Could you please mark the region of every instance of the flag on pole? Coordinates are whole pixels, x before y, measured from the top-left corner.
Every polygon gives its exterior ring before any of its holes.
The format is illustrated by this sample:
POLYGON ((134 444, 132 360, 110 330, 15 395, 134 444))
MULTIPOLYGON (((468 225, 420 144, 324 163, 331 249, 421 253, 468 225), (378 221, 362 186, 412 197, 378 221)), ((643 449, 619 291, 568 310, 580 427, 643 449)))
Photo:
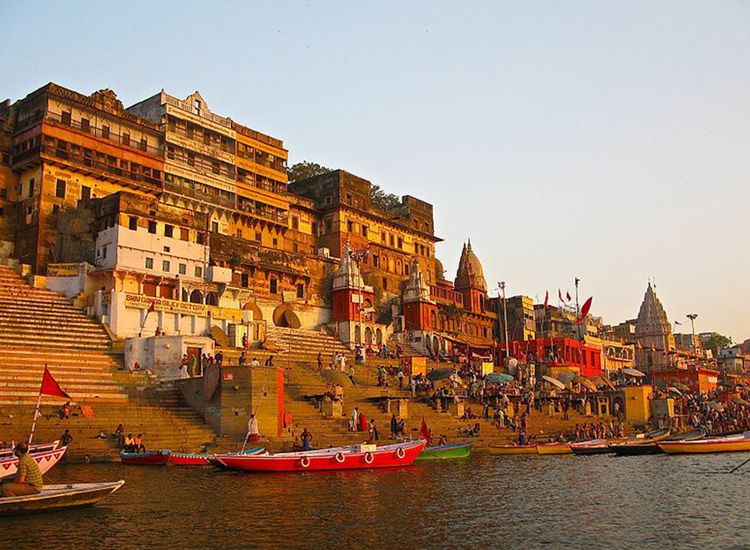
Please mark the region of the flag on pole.
POLYGON ((40 390, 40 394, 44 395, 61 397, 71 399, 69 395, 64 391, 62 389, 58 383, 54 378, 47 367, 45 366, 42 382, 40 390))
POLYGON ((580 325, 584 321, 588 314, 590 310, 593 298, 594 297, 589 297, 583 305, 581 310, 579 319, 576 320, 576 325, 580 325))
POLYGON ((562 294, 560 289, 558 289, 558 293, 559 301, 562 302, 564 301, 562 294))
POLYGON ((545 291, 545 295, 544 306, 545 310, 546 310, 548 306, 549 296, 549 292, 547 291, 545 291))
POLYGON ((152 301, 149 306, 147 310, 147 313, 150 313, 155 311, 155 301, 152 301))
POLYGON ((426 422, 424 418, 422 418, 421 426, 420 431, 420 436, 427 441, 427 446, 430 446, 432 443, 432 434, 428 427, 426 422))
POLYGON ((570 293, 566 291, 566 301, 568 301, 568 302, 572 299, 570 293))

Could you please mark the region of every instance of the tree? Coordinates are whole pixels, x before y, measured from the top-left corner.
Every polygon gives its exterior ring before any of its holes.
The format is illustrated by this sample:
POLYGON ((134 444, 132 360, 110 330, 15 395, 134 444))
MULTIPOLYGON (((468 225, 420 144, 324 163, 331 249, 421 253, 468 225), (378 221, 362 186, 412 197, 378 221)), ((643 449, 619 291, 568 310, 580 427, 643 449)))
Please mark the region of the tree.
POLYGON ((709 350, 709 349, 713 352, 713 356, 717 358, 719 350, 724 349, 731 347, 732 343, 732 338, 717 333, 713 333, 707 338, 703 341, 703 345, 704 349, 709 350))
POLYGON ((384 191, 377 185, 373 185, 371 188, 371 205, 381 210, 389 211, 398 210, 401 206, 401 202, 398 196, 384 191))
POLYGON ((288 170, 288 177, 290 183, 326 173, 332 171, 330 168, 308 161, 302 161, 291 166, 288 170))

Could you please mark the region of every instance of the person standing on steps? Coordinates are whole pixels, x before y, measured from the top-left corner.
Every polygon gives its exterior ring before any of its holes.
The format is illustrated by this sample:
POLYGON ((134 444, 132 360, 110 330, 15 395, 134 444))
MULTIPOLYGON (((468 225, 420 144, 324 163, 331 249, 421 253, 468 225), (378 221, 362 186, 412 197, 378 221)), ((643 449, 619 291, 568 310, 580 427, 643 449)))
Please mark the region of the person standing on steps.
POLYGON ((359 415, 359 431, 363 432, 368 431, 368 423, 366 415, 362 412, 360 412, 359 415))
POLYGON ((301 435, 301 439, 303 446, 303 451, 310 451, 312 443, 312 435, 305 426, 301 435))
POLYGON ((248 432, 247 439, 252 442, 258 442, 260 438, 258 420, 255 414, 250 414, 248 422, 248 432))
POLYGON ((354 386, 355 384, 356 386, 355 377, 354 379, 355 373, 355 369, 353 365, 351 366, 350 367, 349 378, 354 386))
POLYGON ((318 373, 321 373, 323 368, 322 352, 319 352, 317 355, 317 367, 318 373))
POLYGON ((358 407, 355 407, 352 412, 351 414, 350 431, 354 431, 353 432, 358 430, 359 416, 359 412, 358 407))

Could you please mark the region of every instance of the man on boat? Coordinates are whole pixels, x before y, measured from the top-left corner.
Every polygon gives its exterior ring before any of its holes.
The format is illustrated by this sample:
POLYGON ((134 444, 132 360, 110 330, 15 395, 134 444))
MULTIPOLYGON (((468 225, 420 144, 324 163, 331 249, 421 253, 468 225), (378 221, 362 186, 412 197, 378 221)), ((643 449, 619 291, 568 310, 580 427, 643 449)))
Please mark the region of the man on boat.
POLYGON ((259 431, 258 420, 255 414, 251 414, 248 421, 248 439, 253 442, 259 441, 260 437, 259 431))
POLYGON ((301 435, 301 439, 303 446, 303 451, 310 451, 311 449, 312 435, 305 426, 301 435))
POLYGON ((37 494, 41 492, 43 485, 42 474, 36 461, 28 454, 28 445, 25 443, 18 443, 15 448, 14 453, 19 459, 16 477, 14 482, 6 483, 2 484, 2 496, 7 497, 21 496, 37 494))

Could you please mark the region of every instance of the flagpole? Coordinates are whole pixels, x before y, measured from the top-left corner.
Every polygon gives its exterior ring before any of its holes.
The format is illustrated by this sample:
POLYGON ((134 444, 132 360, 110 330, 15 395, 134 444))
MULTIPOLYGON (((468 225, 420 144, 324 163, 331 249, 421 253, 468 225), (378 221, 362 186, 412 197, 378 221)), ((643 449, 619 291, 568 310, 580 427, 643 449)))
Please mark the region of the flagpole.
MULTIPOLYGON (((37 420, 39 415, 39 411, 41 403, 42 393, 42 384, 40 384, 39 392, 33 420, 31 430, 28 441, 28 445, 31 445, 35 431, 37 420)), ((47 369, 47 365, 45 363, 45 370, 47 369)))
MULTIPOLYGON (((578 290, 580 279, 576 277, 575 280, 576 307, 576 319, 578 319, 580 314, 579 311, 579 295, 578 290)), ((578 336, 578 340, 581 341, 581 336, 580 323, 577 327, 578 336)))

